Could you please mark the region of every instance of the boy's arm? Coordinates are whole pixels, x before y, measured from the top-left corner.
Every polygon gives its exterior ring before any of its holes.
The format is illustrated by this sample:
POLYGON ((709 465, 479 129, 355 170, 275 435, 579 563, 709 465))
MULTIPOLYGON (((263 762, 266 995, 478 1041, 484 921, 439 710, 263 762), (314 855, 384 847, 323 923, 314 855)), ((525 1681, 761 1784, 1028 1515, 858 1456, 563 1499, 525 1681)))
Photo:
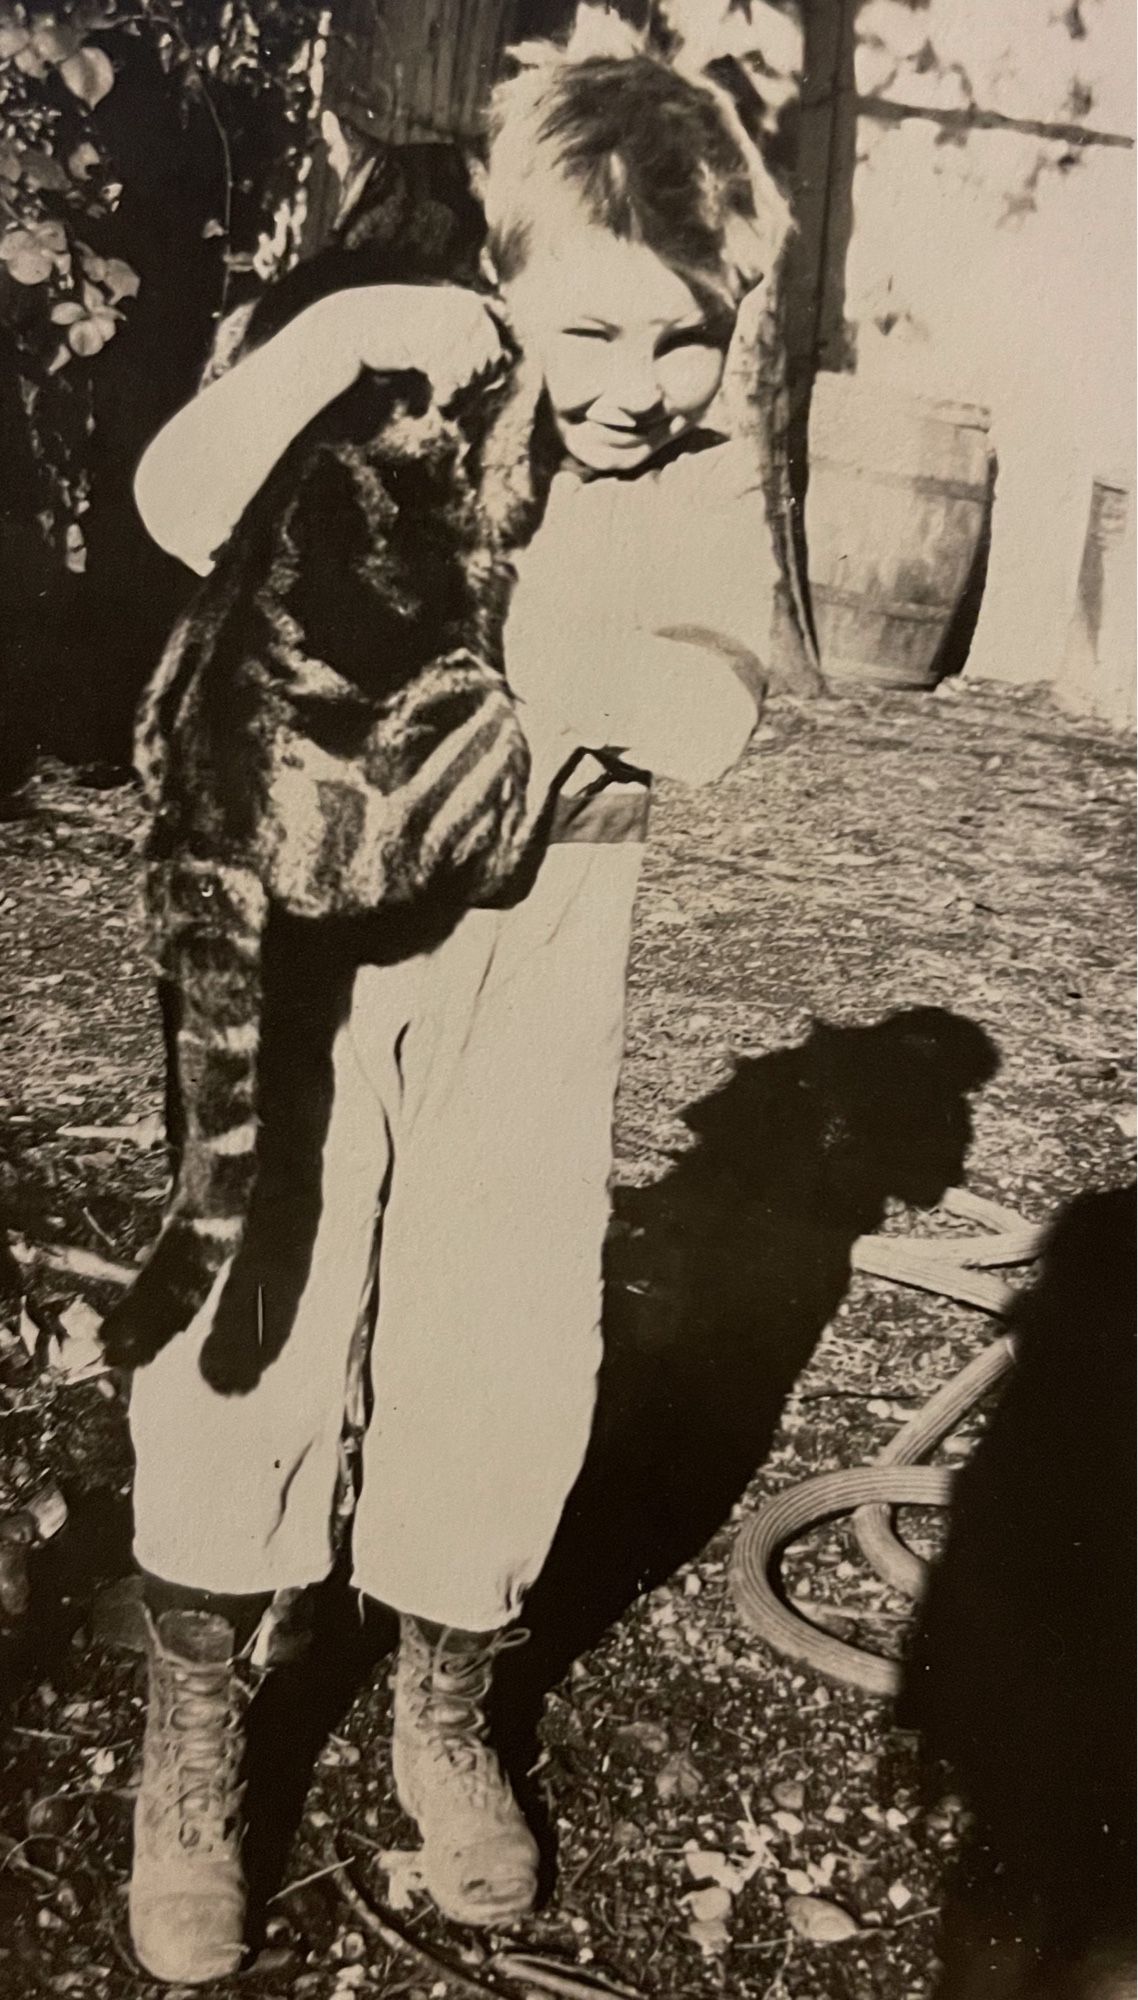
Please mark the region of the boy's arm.
POLYGON ((765 691, 773 581, 761 496, 732 494, 728 507, 714 491, 681 510, 670 498, 662 511, 650 490, 597 481, 595 487, 555 497, 552 531, 528 551, 507 624, 507 674, 516 693, 537 711, 552 710, 589 748, 613 750, 634 765, 693 785, 721 777, 741 756, 758 721, 765 691))
POLYGON ((764 663, 746 646, 714 629, 684 625, 651 633, 616 624, 558 618, 533 600, 520 606, 515 602, 507 637, 507 675, 521 706, 522 723, 532 735, 564 730, 579 745, 616 754, 632 766, 694 785, 712 782, 740 759, 758 722, 765 691, 764 663), (530 608, 546 615, 529 618, 530 608))
POLYGON ((559 708, 573 737, 587 747, 612 752, 634 767, 696 786, 711 782, 725 774, 741 757, 759 720, 765 684, 763 668, 758 658, 719 633, 684 626, 667 633, 633 633, 617 638, 613 653, 576 663, 559 682, 559 708))
POLYGON ((332 400, 350 385, 357 371, 346 352, 336 352, 322 336, 321 307, 312 307, 263 347, 250 353, 170 419, 148 447, 138 467, 134 489, 136 507, 147 530, 157 544, 201 575, 209 574, 214 555, 293 438, 332 400))
POLYGON ((289 444, 322 409, 352 385, 363 368, 390 371, 417 369, 428 375, 440 403, 499 358, 502 344, 493 321, 478 296, 456 287, 370 286, 339 292, 309 307, 270 341, 248 354, 171 419, 147 449, 136 473, 134 501, 153 540, 202 575, 209 573, 214 555, 289 444))

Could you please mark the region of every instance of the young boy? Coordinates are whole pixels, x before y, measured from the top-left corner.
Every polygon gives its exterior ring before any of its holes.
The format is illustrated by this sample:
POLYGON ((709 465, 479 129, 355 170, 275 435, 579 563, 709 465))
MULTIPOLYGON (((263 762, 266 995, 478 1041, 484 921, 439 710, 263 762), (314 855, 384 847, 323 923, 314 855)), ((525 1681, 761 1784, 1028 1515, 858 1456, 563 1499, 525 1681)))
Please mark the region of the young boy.
MULTIPOLYGON (((136 1543, 150 1614, 150 1700, 130 1899, 137 1956, 157 1978, 190 1983, 232 1972, 242 1957, 246 1896, 240 1851, 238 1663, 272 1592, 327 1575, 348 1348, 379 1297, 369 1358, 373 1399, 354 1529, 355 1584, 401 1614, 392 1759, 397 1795, 422 1832, 426 1883, 441 1910, 465 1924, 499 1924, 527 1912, 535 1897, 538 1851, 486 1732, 492 1667, 547 1553, 588 1443, 600 1349, 601 1267, 631 921, 651 772, 703 784, 736 763, 757 721, 774 583, 769 523, 748 447, 709 429, 741 298, 774 268, 784 230, 784 206, 724 96, 641 51, 631 32, 606 23, 601 53, 587 39, 520 51, 521 74, 498 92, 485 198, 503 304, 528 366, 540 369, 563 453, 540 530, 522 554, 506 632, 506 665, 538 763, 559 768, 561 747, 586 749, 555 805, 550 842, 528 896, 513 910, 472 910, 438 949, 399 966, 361 969, 335 1049, 335 1096, 323 1160, 324 1202, 307 1285, 288 1345, 247 1399, 218 1398, 196 1368, 212 1305, 133 1382, 136 1543)), ((137 476, 139 508, 157 539, 200 571, 292 437, 364 368, 419 367, 442 400, 497 359, 498 334, 480 301, 456 289, 368 288, 323 300, 207 390, 152 446, 137 476)))

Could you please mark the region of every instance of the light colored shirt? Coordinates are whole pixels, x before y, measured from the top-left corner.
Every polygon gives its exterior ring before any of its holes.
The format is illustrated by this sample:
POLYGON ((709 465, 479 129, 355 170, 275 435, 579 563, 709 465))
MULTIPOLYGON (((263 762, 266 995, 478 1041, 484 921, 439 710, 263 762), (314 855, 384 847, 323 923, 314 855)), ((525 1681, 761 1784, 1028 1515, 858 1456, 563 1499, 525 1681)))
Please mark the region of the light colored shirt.
POLYGON ((762 670, 768 661, 776 569, 765 505, 752 456, 744 445, 727 442, 688 452, 632 478, 583 478, 568 470, 555 477, 542 527, 517 560, 518 577, 504 633, 507 677, 521 704, 523 724, 536 746, 559 734, 591 750, 613 752, 635 767, 698 785, 718 777, 740 757, 758 720, 762 670))

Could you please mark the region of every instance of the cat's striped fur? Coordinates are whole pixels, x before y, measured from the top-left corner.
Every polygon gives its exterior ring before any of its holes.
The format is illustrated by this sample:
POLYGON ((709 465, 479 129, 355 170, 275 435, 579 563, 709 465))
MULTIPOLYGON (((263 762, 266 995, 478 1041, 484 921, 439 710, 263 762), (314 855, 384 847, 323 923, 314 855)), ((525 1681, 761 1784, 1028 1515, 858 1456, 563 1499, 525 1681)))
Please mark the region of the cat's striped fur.
POLYGON ((532 851, 543 800, 529 796, 530 757, 501 668, 501 631, 510 577, 509 547, 531 533, 542 503, 532 460, 535 398, 517 376, 494 396, 480 391, 467 424, 440 413, 418 376, 368 379, 292 447, 244 518, 174 634, 142 707, 136 751, 154 814, 147 849, 146 896, 166 1006, 176 1184, 162 1232, 137 1281, 103 1326, 108 1355, 119 1366, 143 1363, 193 1318, 228 1257, 238 1253, 203 1351, 202 1372, 224 1393, 251 1389, 284 1334, 264 1328, 265 1286, 243 1271, 243 1235, 255 1196, 264 1112, 260 1066, 266 932, 275 920, 327 927, 327 956, 343 968, 357 950, 397 958, 443 932, 468 905, 508 898, 532 851))

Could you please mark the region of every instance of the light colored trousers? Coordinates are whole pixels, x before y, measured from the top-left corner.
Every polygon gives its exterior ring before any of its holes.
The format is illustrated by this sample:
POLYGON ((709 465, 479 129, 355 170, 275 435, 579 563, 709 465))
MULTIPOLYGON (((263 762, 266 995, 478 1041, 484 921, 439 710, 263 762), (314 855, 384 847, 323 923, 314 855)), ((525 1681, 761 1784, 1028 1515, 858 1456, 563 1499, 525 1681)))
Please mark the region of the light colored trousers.
POLYGON ((398 1610, 473 1631, 507 1623, 542 1566, 588 1443, 600 1354, 601 1258, 608 1213, 612 1113, 623 1039, 624 986, 640 845, 551 845, 528 898, 512 911, 472 911, 438 949, 395 968, 361 968, 334 1052, 335 1095, 324 1149, 322 1209, 308 1281, 286 1346, 250 1396, 221 1398, 202 1379, 197 1358, 224 1275, 195 1322, 134 1377, 130 1417, 136 1459, 135 1554, 142 1568, 176 1583, 223 1593, 267 1592, 316 1581, 328 1573, 349 1348, 379 1289, 370 1363, 374 1406, 365 1442, 353 1541, 356 1585, 398 1610))

